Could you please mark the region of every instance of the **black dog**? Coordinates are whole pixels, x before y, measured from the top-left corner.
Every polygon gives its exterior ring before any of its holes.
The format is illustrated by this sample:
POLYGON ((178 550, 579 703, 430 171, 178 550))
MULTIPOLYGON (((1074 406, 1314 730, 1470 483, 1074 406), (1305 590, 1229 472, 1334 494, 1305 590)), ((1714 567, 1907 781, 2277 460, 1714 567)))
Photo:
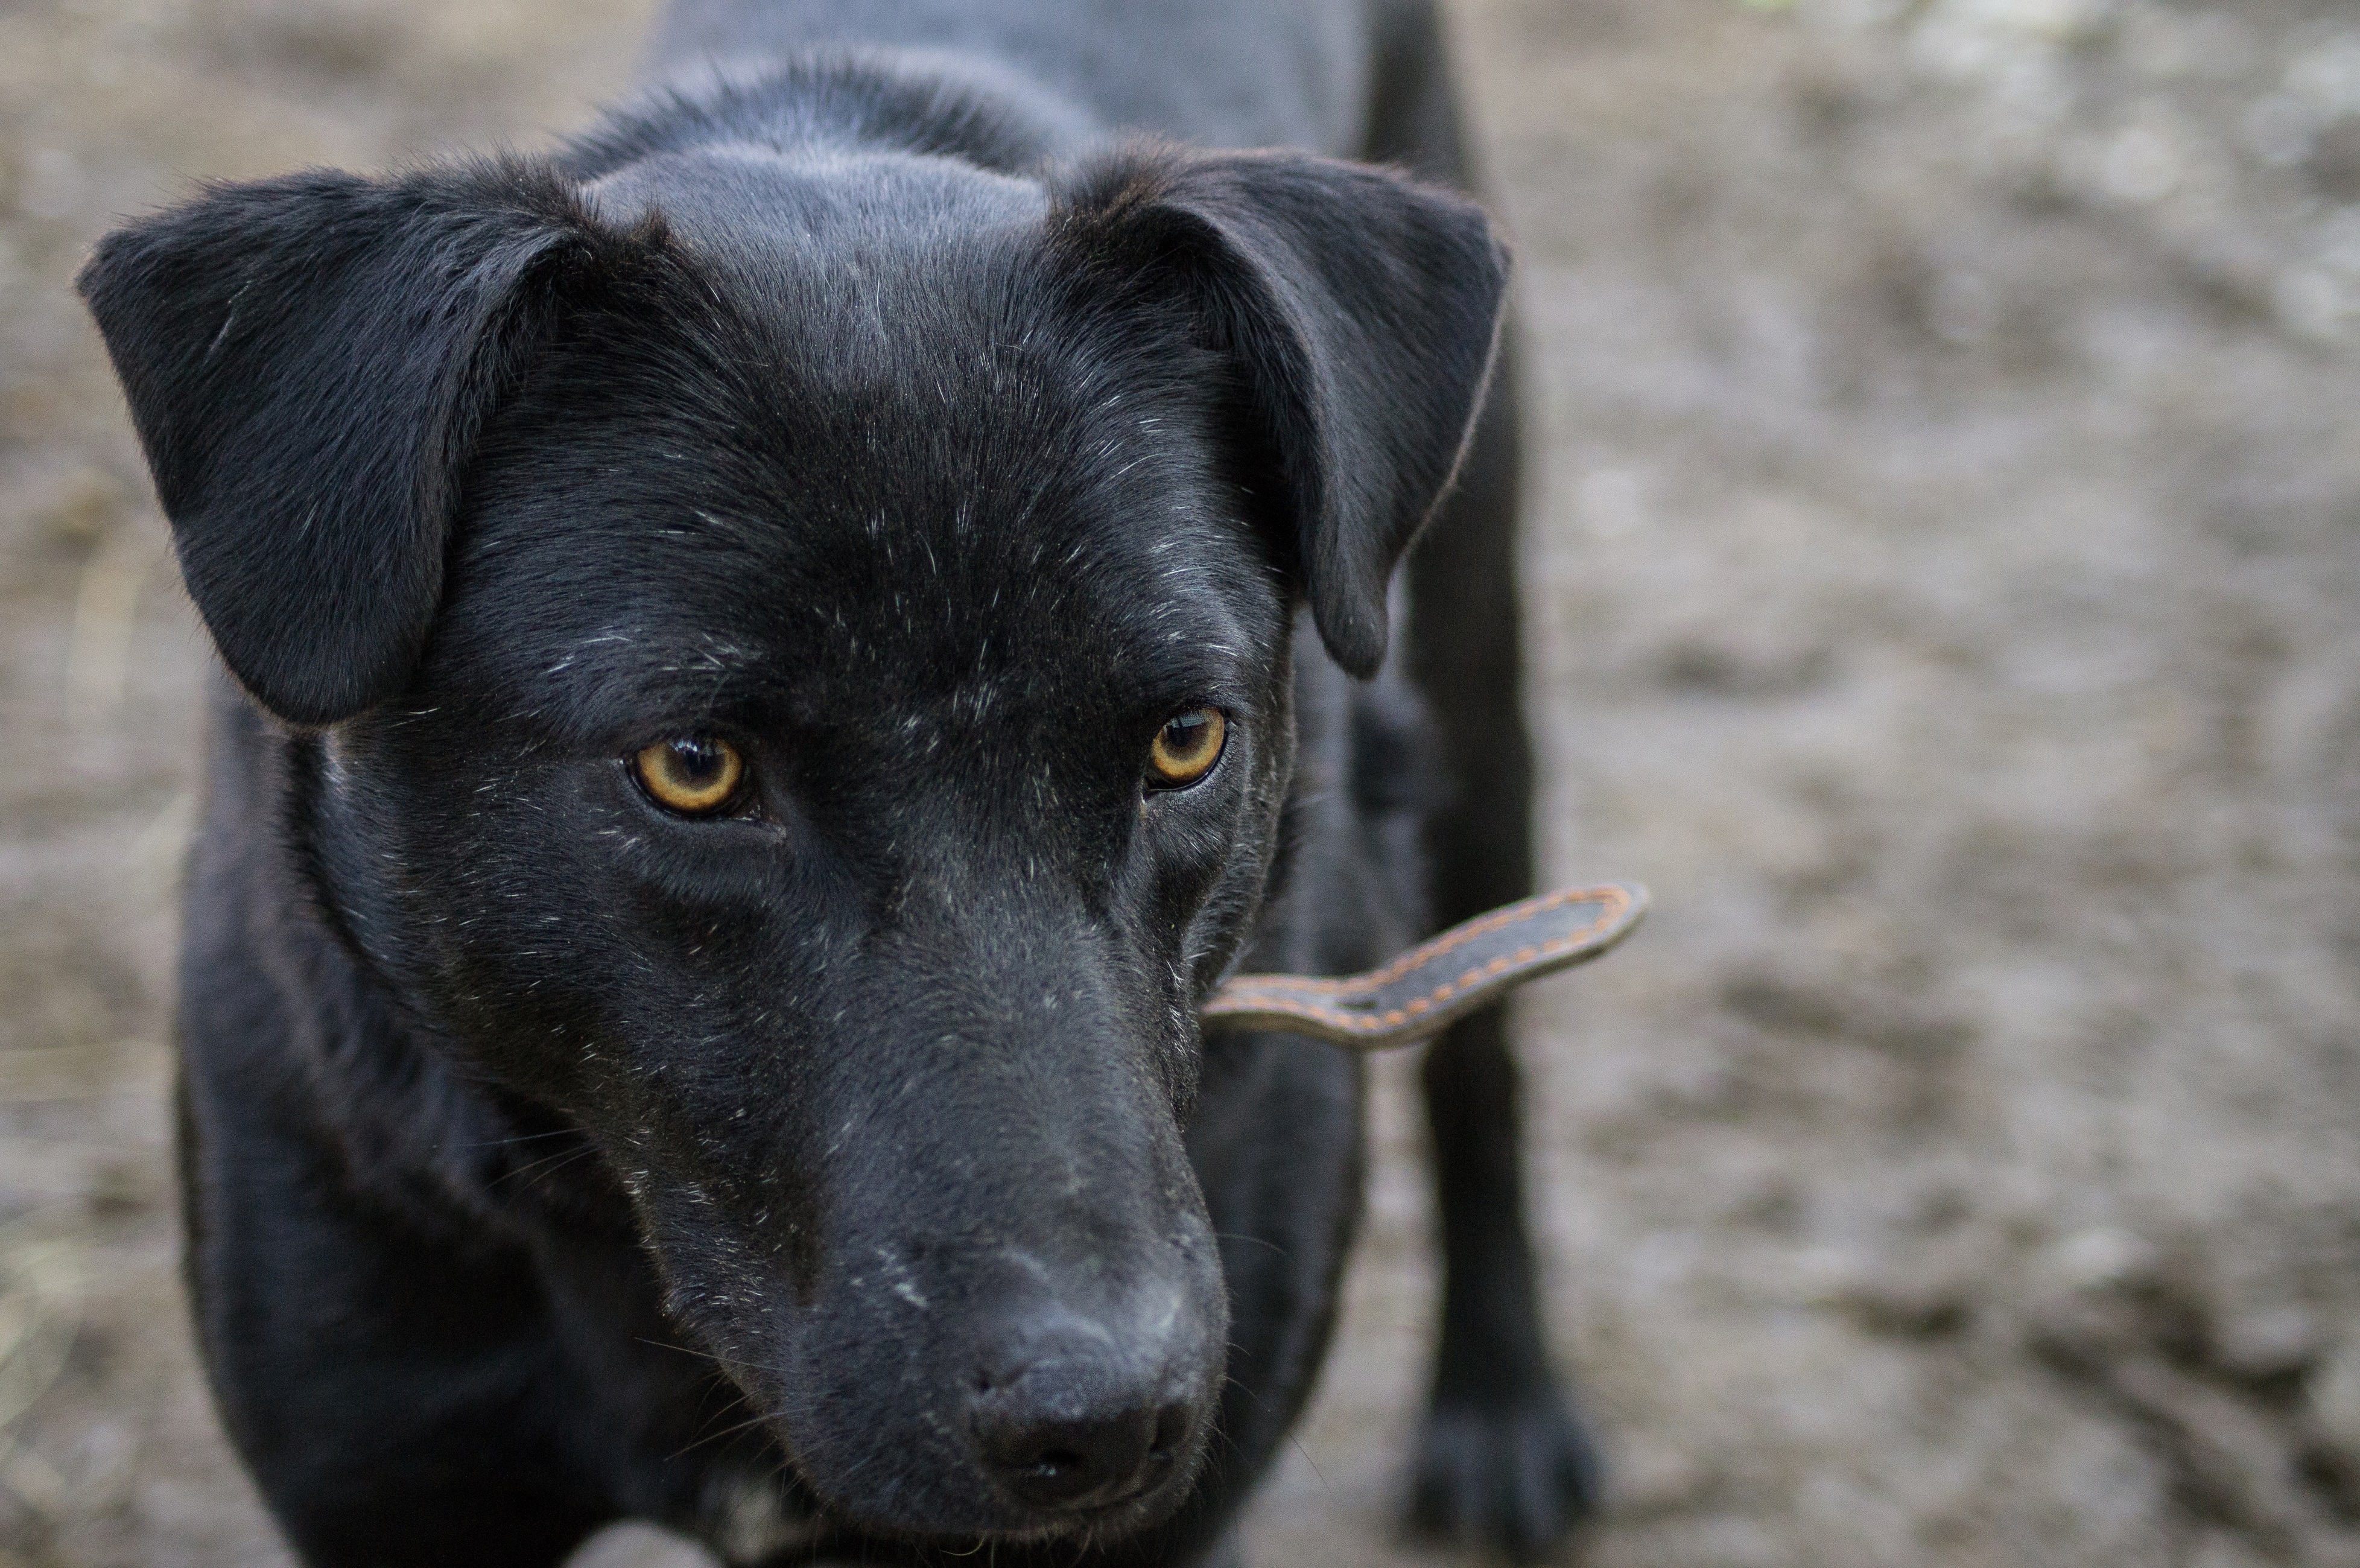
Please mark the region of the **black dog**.
MULTIPOLYGON (((929 1561, 989 1542, 996 1563, 1181 1563, 1214 1558, 1315 1377, 1360 1193, 1361 1073, 1346 1053, 1284 1035, 1200 1036, 1194 1008, 1233 968, 1343 971, 1528 889, 1528 752, 1516 706, 1513 413, 1501 386, 1479 424, 1506 268, 1480 212, 1439 187, 1314 153, 1190 150, 1285 144, 1465 181, 1456 122, 1426 0, 846 2, 690 0, 664 24, 660 89, 551 157, 226 186, 108 237, 81 280, 126 389, 191 593, 241 688, 220 704, 187 912, 180 1118, 191 1288, 225 1421, 295 1547, 313 1564, 552 1564, 605 1520, 642 1516, 701 1536, 732 1562, 929 1561), (1393 568, 1434 513, 1393 613, 1393 568)), ((1448 1288, 1413 1512, 1428 1528, 1539 1553, 1590 1500, 1588 1452, 1547 1370, 1519 1211, 1513 1078, 1496 1010, 1458 1026, 1428 1058, 1448 1288)))

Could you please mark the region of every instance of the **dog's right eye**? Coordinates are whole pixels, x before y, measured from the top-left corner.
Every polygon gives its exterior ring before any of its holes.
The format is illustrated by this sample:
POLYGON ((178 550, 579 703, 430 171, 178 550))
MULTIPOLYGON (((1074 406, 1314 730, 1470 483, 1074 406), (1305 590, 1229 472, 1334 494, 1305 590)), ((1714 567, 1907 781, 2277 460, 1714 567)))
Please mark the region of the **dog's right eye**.
POLYGON ((632 758, 633 772, 649 796, 663 808, 683 816, 711 816, 732 803, 738 795, 747 773, 743 758, 735 747, 720 740, 699 737, 668 740, 646 747, 632 758))
POLYGON ((1151 743, 1148 773, 1152 787, 1169 790, 1187 787, 1204 777, 1219 759, 1225 745, 1227 718, 1218 707, 1203 707, 1180 713, 1168 719, 1151 743))

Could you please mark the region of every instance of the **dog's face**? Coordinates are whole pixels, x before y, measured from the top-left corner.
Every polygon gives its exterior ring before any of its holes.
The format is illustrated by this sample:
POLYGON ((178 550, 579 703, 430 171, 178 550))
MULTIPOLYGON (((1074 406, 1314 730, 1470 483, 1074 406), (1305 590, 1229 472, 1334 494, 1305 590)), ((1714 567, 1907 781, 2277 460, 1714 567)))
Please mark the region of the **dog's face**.
POLYGON ((1274 857, 1292 758, 1289 622, 1307 597, 1332 652, 1364 671, 1382 653, 1383 580, 1455 462, 1489 355, 1500 267, 1479 216, 1450 199, 1315 159, 1133 160, 1058 188, 893 159, 814 174, 772 159, 693 154, 574 181, 513 167, 374 185, 327 177, 228 191, 110 240, 83 280, 130 392, 195 597, 235 673, 274 712, 322 726, 316 850, 348 930, 436 1042, 476 1075, 587 1130, 663 1273, 673 1314, 747 1391, 810 1486, 863 1528, 928 1536, 1121 1530, 1175 1508, 1207 1442, 1222 1372, 1228 1306, 1208 1221, 1181 1141, 1196 1076, 1195 1007, 1248 934, 1274 857))
MULTIPOLYGON (((1137 373, 1138 345, 1095 334, 1041 274, 1040 203, 1015 193, 967 215, 958 245, 869 227, 714 268, 720 301, 663 290, 574 314, 481 438, 437 627, 409 689, 336 733, 336 826, 367 946, 492 1074, 595 1130, 665 1269, 673 1310, 783 1425, 800 1470, 823 1492, 908 1528, 968 1531, 1121 1520, 1165 1504, 1192 1469, 1220 1376, 1227 1313, 1215 1248, 1179 1135, 1196 1070, 1192 1005, 1232 951, 1262 891, 1289 763, 1286 583, 1220 477, 1204 387, 1137 373)), ((713 258, 748 233, 674 198, 666 214, 681 253, 713 258)))

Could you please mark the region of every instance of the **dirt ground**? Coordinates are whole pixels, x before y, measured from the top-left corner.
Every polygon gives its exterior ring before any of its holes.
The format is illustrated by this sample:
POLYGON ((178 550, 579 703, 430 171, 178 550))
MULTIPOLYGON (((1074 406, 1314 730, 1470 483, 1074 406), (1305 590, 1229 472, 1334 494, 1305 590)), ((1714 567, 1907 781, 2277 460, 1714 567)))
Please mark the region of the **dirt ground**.
MULTIPOLYGON (((2360 11, 2326 0, 2197 6, 2147 0, 1469 0, 1457 30, 1505 216, 1518 236, 1538 454, 1528 577, 1552 871, 1651 883, 1658 913, 1622 954, 1528 1001, 1534 1152, 1555 1328, 1616 1463, 1612 1511, 1584 1545, 1598 1568, 2360 1564, 2360 11)), ((0 1563, 240 1568, 285 1561, 217 1432, 193 1369, 175 1280, 165 1102, 173 885, 191 817, 196 692, 205 659, 115 391, 65 280, 106 223, 215 178, 541 137, 623 82, 644 8, 634 0, 19 0, 0 6, 0 1563)), ((1323 1397, 1255 1516, 1258 1562, 1317 1568, 1431 1561, 1393 1544, 1392 1517, 1434 1297, 1414 1118, 1397 1062, 1382 1072, 1371 1226, 1323 1397)), ((591 1549, 603 1564, 693 1562, 682 1547, 624 1533, 591 1549)))

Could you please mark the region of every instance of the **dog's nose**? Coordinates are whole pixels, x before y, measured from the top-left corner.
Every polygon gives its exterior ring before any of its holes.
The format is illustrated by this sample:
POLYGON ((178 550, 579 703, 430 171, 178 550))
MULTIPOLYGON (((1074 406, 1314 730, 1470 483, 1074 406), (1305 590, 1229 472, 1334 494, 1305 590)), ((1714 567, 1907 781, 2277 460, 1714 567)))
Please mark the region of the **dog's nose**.
POLYGON ((982 1460, 1002 1487, 1028 1507, 1076 1513, 1103 1508, 1148 1492, 1169 1477, 1195 1433, 1197 1412, 1182 1392, 1187 1383, 1166 1353, 1168 1343, 1129 1343, 1098 1325, 1067 1320, 1050 1332, 1022 1335, 1016 1349, 987 1362, 973 1405, 973 1431, 982 1460))
POLYGON ((1166 1476, 1191 1433, 1195 1414, 1185 1404, 1120 1398, 1097 1401, 1069 1398, 1063 1368, 1035 1367, 1009 1390, 990 1390, 978 1398, 976 1429, 982 1454, 1003 1486, 1030 1507, 1076 1512, 1104 1507, 1148 1491, 1166 1476))

